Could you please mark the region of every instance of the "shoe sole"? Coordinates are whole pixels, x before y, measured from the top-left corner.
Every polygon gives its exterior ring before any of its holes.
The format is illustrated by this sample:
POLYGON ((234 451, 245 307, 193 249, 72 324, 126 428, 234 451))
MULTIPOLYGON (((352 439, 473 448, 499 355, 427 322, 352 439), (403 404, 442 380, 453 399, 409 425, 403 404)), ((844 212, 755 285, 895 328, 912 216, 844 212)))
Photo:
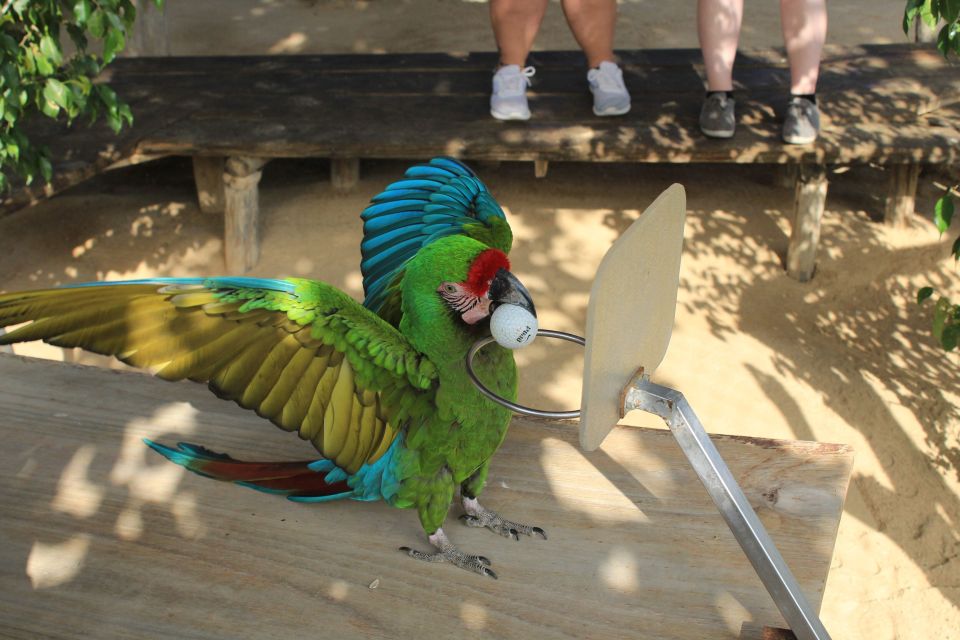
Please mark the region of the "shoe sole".
POLYGON ((722 139, 728 139, 733 137, 735 133, 735 130, 711 130, 700 128, 703 134, 708 137, 722 139))
POLYGON ((594 106, 593 111, 594 115, 601 117, 614 116, 625 115, 632 109, 629 105, 625 107, 616 108, 612 108, 604 110, 598 110, 594 106))
POLYGON ((817 134, 812 136, 804 137, 800 137, 790 136, 792 137, 784 136, 782 137, 783 141, 788 144, 797 144, 795 145, 809 144, 813 142, 817 139, 817 134))
POLYGON ((521 113, 505 113, 492 110, 489 113, 496 119, 503 121, 523 121, 531 119, 530 113, 523 114, 521 113))

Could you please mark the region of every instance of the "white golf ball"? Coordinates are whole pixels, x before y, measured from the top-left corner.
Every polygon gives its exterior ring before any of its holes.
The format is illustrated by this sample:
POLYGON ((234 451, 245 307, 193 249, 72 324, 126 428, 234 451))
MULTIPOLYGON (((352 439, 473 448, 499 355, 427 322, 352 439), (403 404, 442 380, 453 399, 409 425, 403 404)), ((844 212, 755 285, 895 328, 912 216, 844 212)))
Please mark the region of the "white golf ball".
POLYGON ((490 324, 491 334, 500 345, 508 349, 516 349, 528 345, 536 336, 538 328, 537 318, 524 308, 515 305, 505 304, 496 308, 491 317, 490 324))

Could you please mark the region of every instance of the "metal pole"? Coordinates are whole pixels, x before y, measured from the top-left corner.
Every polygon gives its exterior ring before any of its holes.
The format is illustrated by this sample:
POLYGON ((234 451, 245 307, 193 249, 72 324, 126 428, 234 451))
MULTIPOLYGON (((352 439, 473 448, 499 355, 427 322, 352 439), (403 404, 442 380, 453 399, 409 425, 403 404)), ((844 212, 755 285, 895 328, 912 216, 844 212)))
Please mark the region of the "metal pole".
POLYGON ((681 448, 711 497, 792 631, 801 640, 830 640, 829 634, 803 594, 798 583, 708 435, 684 396, 678 391, 641 379, 633 382, 628 389, 624 401, 624 411, 638 409, 655 414, 664 419, 681 448))

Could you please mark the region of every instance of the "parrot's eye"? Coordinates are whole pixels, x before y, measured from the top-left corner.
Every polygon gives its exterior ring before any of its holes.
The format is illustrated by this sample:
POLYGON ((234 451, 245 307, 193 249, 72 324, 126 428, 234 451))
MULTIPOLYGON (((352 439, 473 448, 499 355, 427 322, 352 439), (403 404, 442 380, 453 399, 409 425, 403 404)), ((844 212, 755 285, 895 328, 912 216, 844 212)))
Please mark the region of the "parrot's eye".
POLYGON ((442 286, 444 292, 450 294, 454 294, 458 292, 457 288, 454 284, 448 283, 444 283, 442 286))

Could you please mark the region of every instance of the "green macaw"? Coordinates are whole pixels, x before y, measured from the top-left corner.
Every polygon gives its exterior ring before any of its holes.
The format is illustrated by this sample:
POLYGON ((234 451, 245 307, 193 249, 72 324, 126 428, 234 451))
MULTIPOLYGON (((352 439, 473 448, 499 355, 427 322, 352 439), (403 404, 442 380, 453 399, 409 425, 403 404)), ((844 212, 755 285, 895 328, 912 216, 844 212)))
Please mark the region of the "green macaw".
MULTIPOLYGON (((466 376, 465 355, 473 343, 490 334, 490 316, 499 305, 514 305, 536 319, 530 295, 509 269, 507 256, 513 237, 501 209, 472 171, 453 159, 435 158, 428 164, 411 167, 403 180, 390 185, 365 211, 362 268, 366 297, 363 305, 330 285, 308 279, 208 278, 162 278, 114 283, 101 282, 0 295, 0 328, 28 322, 0 339, 0 345, 35 340, 107 354, 136 367, 154 367, 161 379, 205 381, 216 395, 233 401, 312 443, 322 457, 300 462, 245 462, 184 442, 174 448, 146 440, 155 451, 196 473, 281 495, 298 502, 319 502, 343 498, 385 501, 396 507, 415 508, 434 552, 400 548, 416 559, 449 562, 464 569, 496 578, 486 557, 461 553, 441 528, 459 488, 466 524, 517 538, 519 534, 547 536, 542 529, 505 520, 478 502, 493 455, 503 441, 512 414, 483 396, 466 376)), ((508 400, 516 400, 517 374, 511 350, 493 344, 476 355, 475 371, 488 387, 508 400)))

